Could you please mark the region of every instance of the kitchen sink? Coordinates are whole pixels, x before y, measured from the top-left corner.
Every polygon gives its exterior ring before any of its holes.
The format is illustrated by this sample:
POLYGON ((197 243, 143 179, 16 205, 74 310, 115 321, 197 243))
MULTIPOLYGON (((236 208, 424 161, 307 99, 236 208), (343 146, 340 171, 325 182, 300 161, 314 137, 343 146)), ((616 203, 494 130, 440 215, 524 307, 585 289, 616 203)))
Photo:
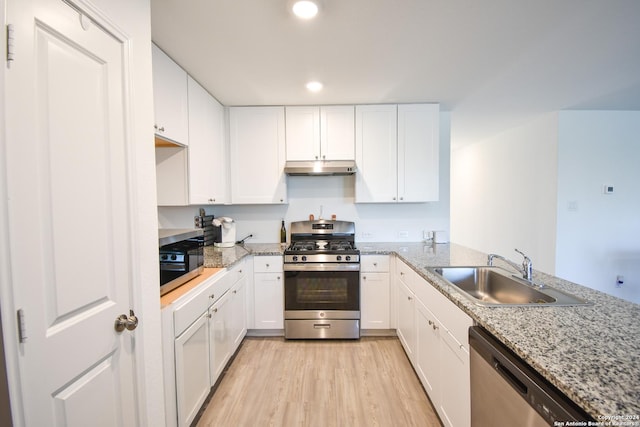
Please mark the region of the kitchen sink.
POLYGON ((567 306, 591 304, 585 300, 550 287, 539 287, 499 267, 489 266, 473 266, 469 267, 434 267, 428 269, 439 275, 452 285, 461 290, 463 294, 479 305, 490 306, 567 306))

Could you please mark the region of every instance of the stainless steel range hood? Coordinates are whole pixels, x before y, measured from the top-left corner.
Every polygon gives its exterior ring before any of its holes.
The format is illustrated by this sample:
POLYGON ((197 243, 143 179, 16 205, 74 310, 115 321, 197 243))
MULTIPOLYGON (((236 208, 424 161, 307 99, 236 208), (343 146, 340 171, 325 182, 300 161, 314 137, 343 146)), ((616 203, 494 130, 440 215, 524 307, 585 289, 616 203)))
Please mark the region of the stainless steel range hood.
POLYGON ((356 171, 356 166, 355 161, 332 160, 330 161, 287 161, 284 170, 287 175, 298 176, 328 176, 353 175, 356 171))

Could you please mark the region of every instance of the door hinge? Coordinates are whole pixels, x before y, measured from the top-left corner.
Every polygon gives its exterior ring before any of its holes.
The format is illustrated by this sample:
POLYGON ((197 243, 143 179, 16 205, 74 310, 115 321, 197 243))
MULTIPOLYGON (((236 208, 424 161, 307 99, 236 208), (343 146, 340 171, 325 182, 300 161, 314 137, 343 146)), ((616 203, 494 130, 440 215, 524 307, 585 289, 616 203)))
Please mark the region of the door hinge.
POLYGON ((15 58, 15 47, 14 28, 13 24, 6 24, 6 60, 9 66, 15 58))
POLYGON ((18 333, 19 342, 22 343, 26 342, 27 339, 25 323, 25 317, 23 309, 18 309, 17 311, 18 333))

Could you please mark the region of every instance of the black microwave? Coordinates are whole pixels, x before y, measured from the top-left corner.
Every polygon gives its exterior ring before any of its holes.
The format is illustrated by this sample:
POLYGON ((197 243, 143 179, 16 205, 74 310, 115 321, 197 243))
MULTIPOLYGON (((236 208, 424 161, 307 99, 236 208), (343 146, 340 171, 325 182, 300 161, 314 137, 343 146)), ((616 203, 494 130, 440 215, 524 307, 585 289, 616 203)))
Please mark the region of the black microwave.
POLYGON ((201 274, 204 268, 204 237, 202 229, 161 229, 159 232, 159 258, 160 280, 160 296, 167 293, 201 274))

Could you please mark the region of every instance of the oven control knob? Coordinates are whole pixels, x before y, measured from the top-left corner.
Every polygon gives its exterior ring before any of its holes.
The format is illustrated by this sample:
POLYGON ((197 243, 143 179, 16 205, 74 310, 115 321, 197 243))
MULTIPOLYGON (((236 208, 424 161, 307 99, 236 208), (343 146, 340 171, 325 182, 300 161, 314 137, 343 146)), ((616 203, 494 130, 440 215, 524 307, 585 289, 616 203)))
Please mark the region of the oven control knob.
POLYGON ((337 261, 341 261, 342 260, 342 256, 340 255, 339 254, 336 258, 337 261))
POLYGON ((295 254, 292 258, 293 261, 296 262, 298 261, 298 256, 296 255, 295 254))
POLYGON ((303 261, 307 261, 307 257, 306 256, 302 256, 301 260, 303 261))
POLYGON ((173 254, 171 256, 171 260, 175 260, 174 261, 177 259, 177 255, 173 254))
POLYGON ((351 256, 347 255, 346 257, 346 261, 350 261, 351 260, 351 256))
POLYGON ((162 254, 164 255, 161 255, 161 259, 163 260, 167 260, 168 256, 166 254, 162 254))

